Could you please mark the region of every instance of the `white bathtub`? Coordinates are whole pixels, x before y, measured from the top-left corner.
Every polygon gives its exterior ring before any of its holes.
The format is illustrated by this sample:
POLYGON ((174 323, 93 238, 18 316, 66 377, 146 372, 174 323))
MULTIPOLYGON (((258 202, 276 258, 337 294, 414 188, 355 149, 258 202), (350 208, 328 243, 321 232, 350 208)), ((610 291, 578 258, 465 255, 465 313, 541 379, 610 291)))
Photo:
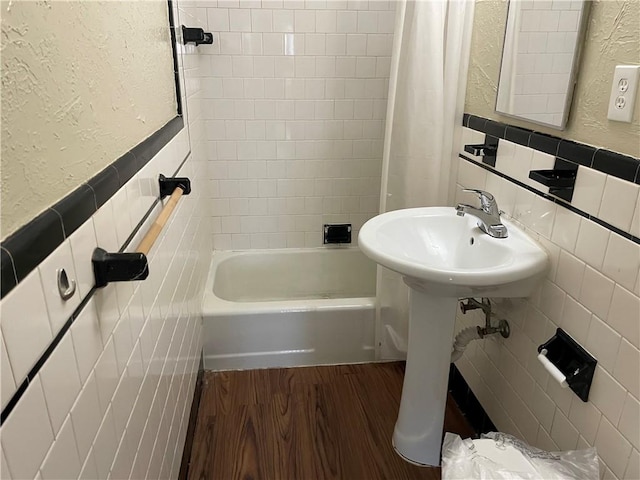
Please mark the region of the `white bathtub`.
POLYGON ((206 369, 215 370, 368 362, 374 360, 374 335, 376 266, 356 248, 289 249, 218 252, 214 253, 203 302, 204 332, 204 360, 206 369))

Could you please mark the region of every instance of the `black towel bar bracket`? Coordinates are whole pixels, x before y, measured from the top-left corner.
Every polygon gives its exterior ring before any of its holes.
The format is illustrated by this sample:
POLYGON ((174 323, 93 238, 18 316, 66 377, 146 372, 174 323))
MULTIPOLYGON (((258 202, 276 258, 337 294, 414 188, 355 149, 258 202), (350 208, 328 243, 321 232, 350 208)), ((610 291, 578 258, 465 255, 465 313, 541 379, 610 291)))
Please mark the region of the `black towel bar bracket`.
POLYGON ((191 186, 190 179, 185 177, 166 177, 160 173, 159 180, 159 189, 160 197, 163 198, 167 196, 172 194, 176 187, 180 187, 184 191, 183 195, 189 195, 191 192, 191 186))

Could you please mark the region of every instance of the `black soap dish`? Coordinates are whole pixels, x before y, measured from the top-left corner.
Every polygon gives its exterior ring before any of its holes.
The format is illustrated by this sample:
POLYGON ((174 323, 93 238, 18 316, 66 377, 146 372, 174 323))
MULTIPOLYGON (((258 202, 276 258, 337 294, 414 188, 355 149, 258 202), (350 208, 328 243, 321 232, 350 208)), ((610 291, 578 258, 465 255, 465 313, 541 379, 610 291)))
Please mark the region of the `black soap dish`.
POLYGON ((536 170, 531 172, 530 170, 529 177, 537 182, 549 187, 564 188, 571 187, 574 185, 576 177, 576 172, 567 170, 536 170))
POLYGON ((566 377, 566 383, 583 402, 587 402, 591 385, 597 364, 597 360, 593 357, 562 329, 558 328, 555 335, 546 342, 538 347, 538 352, 546 357, 546 359, 566 377))
POLYGON ((534 170, 529 172, 529 178, 545 186, 549 187, 549 193, 557 197, 570 202, 573 194, 578 170, 578 165, 556 157, 553 169, 541 170, 534 170))
POLYGON ((352 224, 324 224, 323 231, 323 244, 347 244, 351 243, 352 238, 352 224))
POLYGON ((480 156, 482 162, 490 166, 495 167, 499 140, 496 138, 489 135, 485 135, 485 142, 482 144, 470 144, 464 145, 464 151, 475 156, 480 156))

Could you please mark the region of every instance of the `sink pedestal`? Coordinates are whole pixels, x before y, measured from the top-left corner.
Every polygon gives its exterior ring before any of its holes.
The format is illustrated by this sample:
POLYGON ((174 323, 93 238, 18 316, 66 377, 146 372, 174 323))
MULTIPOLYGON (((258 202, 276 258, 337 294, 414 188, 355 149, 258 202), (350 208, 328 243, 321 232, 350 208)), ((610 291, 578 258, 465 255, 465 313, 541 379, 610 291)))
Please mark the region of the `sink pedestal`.
POLYGON ((447 394, 448 380, 457 304, 457 297, 435 297, 410 287, 409 345, 400 408, 393 436, 393 445, 397 452, 407 460, 418 465, 439 466, 447 394))
POLYGON ((402 275, 405 283, 410 287, 410 311, 407 362, 399 413, 393 436, 393 443, 398 453, 409 461, 421 465, 439 465, 449 369, 455 321, 457 297, 528 297, 549 269, 548 253, 515 225, 503 220, 510 234, 505 238, 495 238, 481 231, 472 215, 458 216, 456 209, 449 207, 425 207, 396 210, 383 213, 367 221, 359 231, 359 244, 362 252, 381 265, 402 275))

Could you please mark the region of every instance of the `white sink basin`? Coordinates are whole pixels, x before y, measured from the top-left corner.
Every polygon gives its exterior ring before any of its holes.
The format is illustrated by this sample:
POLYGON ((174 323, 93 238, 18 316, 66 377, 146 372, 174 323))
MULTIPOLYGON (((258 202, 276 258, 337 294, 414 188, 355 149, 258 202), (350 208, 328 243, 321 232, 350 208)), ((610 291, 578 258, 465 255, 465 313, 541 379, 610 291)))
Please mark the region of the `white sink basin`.
POLYGON ((503 221, 508 230, 508 238, 494 238, 477 228, 477 219, 469 213, 460 218, 453 207, 432 207, 398 210, 382 214, 366 222, 359 232, 359 246, 364 253, 378 263, 403 275, 404 280, 410 288, 408 349, 401 402, 392 440, 396 450, 405 460, 420 465, 430 466, 439 465, 446 396, 457 303, 458 297, 518 297, 530 295, 550 265, 545 251, 513 224, 503 221))
POLYGON ((548 268, 548 257, 545 251, 516 226, 503 219, 510 235, 506 238, 494 238, 483 232, 477 226, 477 219, 471 215, 457 216, 454 207, 427 207, 398 210, 379 215, 366 222, 359 233, 359 246, 364 253, 378 263, 403 275, 407 284, 411 287, 434 295, 461 297, 479 296, 490 297, 521 297, 529 295, 548 268))

